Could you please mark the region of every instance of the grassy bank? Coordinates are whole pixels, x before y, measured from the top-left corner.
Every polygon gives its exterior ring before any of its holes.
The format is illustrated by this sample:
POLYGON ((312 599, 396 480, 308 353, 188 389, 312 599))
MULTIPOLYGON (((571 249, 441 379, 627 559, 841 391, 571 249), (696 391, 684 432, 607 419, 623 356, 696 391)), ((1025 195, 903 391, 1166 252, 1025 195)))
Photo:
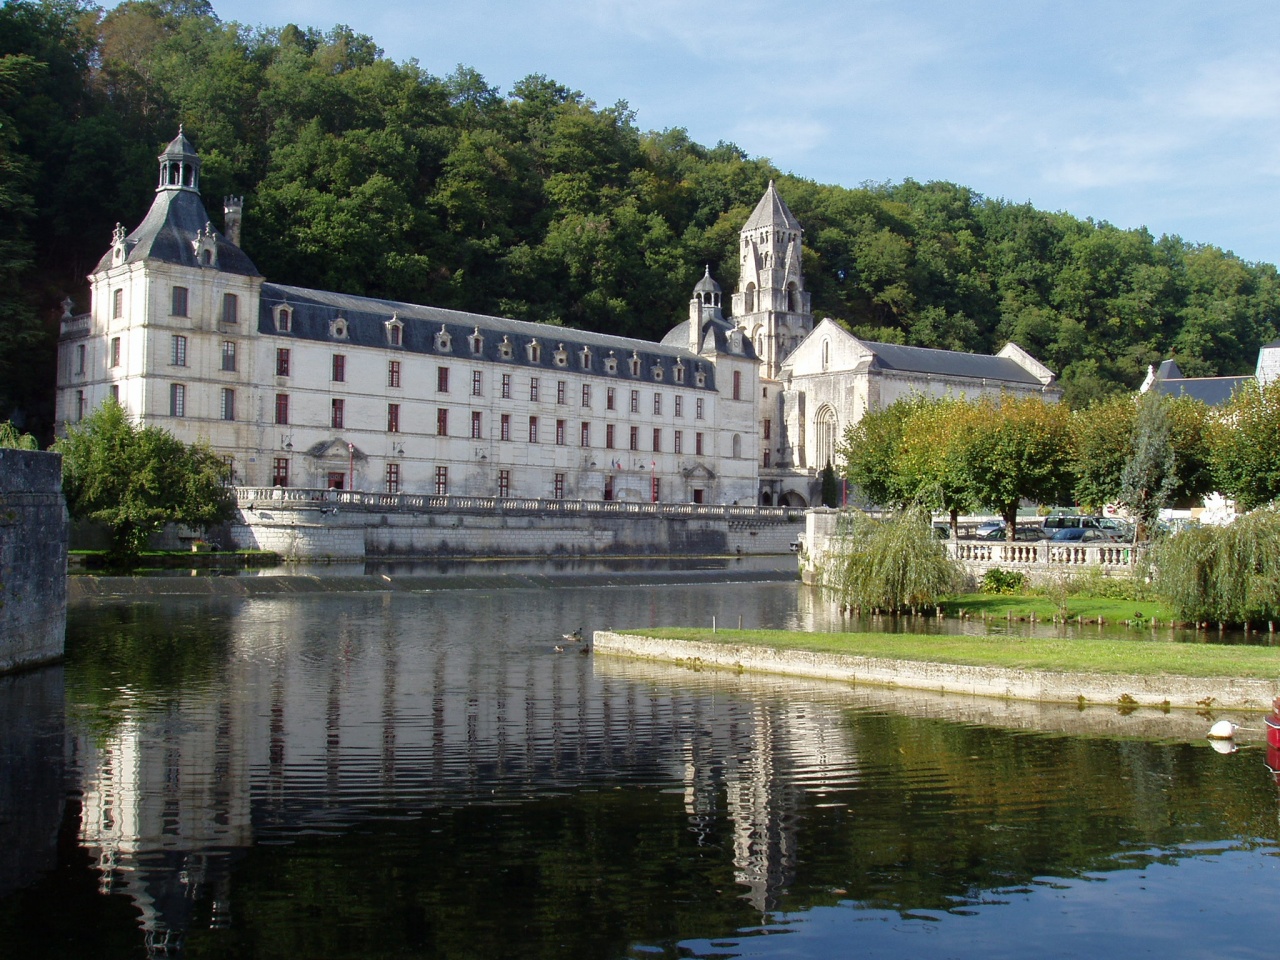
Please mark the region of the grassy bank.
POLYGON ((1212 678, 1243 678, 1273 680, 1280 675, 1280 647, 1238 646, 1107 639, 1039 639, 875 633, 821 633, 751 630, 710 630, 686 628, 647 628, 634 632, 653 637, 724 644, 744 644, 783 649, 926 662, 1052 671, 1147 676, 1171 675, 1212 678))
POLYGON ((1063 618, 1064 612, 1067 619, 1097 622, 1100 618, 1107 623, 1118 624, 1129 622, 1149 626, 1152 620, 1167 625, 1175 619, 1171 608, 1166 604, 1152 600, 1117 599, 1080 595, 1069 597, 1063 602, 1044 594, 993 594, 975 593, 950 598, 941 604, 945 615, 952 617, 966 616, 973 619, 989 618, 1002 619, 1007 618, 1044 621, 1063 618))

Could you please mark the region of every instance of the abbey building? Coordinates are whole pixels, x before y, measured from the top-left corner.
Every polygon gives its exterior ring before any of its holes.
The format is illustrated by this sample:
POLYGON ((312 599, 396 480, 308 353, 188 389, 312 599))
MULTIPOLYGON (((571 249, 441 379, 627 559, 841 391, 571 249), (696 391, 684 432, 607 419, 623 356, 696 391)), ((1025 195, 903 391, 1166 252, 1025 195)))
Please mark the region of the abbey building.
POLYGON ((834 456, 837 439, 860 415, 914 392, 975 394, 1002 389, 1056 395, 1052 373, 1012 344, 995 358, 862 342, 829 320, 815 326, 801 268, 802 228, 771 184, 741 232, 739 285, 726 318, 721 289, 708 274, 694 288, 687 318, 657 343, 432 307, 288 286, 265 280, 238 244, 240 200, 228 199, 222 233, 212 226, 199 192, 200 158, 182 133, 161 153, 156 197, 143 222, 130 233, 120 226, 91 276, 91 311, 62 319, 57 398, 60 430, 112 397, 137 421, 166 428, 186 442, 203 439, 230 463, 236 484, 527 498, 808 505, 815 499, 818 471, 834 456))

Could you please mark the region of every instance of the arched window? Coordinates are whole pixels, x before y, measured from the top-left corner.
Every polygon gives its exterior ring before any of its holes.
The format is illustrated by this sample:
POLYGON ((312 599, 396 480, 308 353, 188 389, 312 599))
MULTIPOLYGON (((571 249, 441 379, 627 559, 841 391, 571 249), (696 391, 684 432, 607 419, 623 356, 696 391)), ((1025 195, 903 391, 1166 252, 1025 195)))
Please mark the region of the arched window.
POLYGON ((815 456, 814 465, 820 468, 834 462, 838 435, 838 424, 836 414, 833 408, 829 406, 823 406, 817 413, 815 423, 815 456))
POLYGON ((740 458, 742 455, 742 447, 741 436, 738 434, 734 434, 732 438, 731 454, 733 458, 740 458))
POLYGON ((822 343, 821 362, 822 370, 826 371, 829 367, 830 359, 830 340, 824 339, 822 343))
POLYGON ((744 303, 745 311, 749 313, 755 311, 755 284, 749 283, 744 292, 744 303))
POLYGON ((790 312, 795 312, 798 308, 798 303, 797 288, 794 281, 789 283, 786 289, 786 309, 790 312))

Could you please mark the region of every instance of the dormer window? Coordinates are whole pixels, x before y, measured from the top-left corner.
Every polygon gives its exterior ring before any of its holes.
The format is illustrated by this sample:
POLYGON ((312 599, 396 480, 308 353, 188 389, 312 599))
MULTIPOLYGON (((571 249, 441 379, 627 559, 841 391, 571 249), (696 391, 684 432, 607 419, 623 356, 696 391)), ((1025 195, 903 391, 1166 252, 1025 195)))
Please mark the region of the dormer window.
POLYGON ((397 315, 393 314, 392 318, 384 324, 388 345, 395 347, 399 347, 403 345, 403 322, 399 320, 397 315))
POLYGON ((483 351, 483 345, 484 341, 477 327, 469 340, 470 347, 472 355, 479 356, 483 351))
POLYGON ((706 373, 700 367, 695 370, 695 386, 700 388, 706 386, 706 373))
POLYGON ((664 379, 664 371, 661 365, 655 365, 651 369, 652 380, 660 382, 664 379))
POLYGON ((611 374, 617 374, 617 369, 618 361, 612 349, 604 361, 604 368, 606 373, 611 374))
POLYGON ((206 222, 203 228, 199 230, 192 242, 197 261, 202 266, 217 267, 217 248, 216 237, 210 223, 206 222))
POLYGON ((504 335, 503 339, 499 346, 499 354, 502 359, 507 360, 512 360, 514 353, 514 348, 510 341, 509 336, 504 335))
POLYGON ((629 361, 630 376, 637 377, 640 375, 641 363, 637 353, 633 353, 629 361))
POLYGON ((563 343, 559 343, 553 355, 554 364, 558 367, 563 367, 567 366, 568 360, 568 352, 565 348, 563 343))
POLYGON ((348 325, 346 319, 341 317, 337 317, 330 321, 330 336, 335 339, 346 339, 348 335, 348 325))
POLYGON ((527 356, 530 363, 538 364, 541 360, 541 352, 542 348, 540 343, 535 339, 530 342, 527 346, 527 356))
POLYGON ((276 331, 280 333, 290 333, 292 329, 292 325, 293 311, 291 307, 284 305, 280 305, 275 308, 274 317, 276 331))
POLYGON ((452 343, 451 336, 446 327, 442 325, 441 329, 435 334, 434 341, 435 350, 439 352, 450 352, 452 348, 452 343))
POLYGON ((677 361, 674 370, 675 383, 680 384, 684 384, 685 380, 685 368, 682 361, 677 361))
POLYGON ((592 354, 588 347, 583 347, 579 355, 581 366, 584 370, 591 368, 592 354))

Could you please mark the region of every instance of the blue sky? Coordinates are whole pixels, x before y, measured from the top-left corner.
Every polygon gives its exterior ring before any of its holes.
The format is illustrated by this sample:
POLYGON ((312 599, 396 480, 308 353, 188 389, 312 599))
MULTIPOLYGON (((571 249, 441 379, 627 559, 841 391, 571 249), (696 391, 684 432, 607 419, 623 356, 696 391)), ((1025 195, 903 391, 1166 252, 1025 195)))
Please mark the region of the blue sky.
POLYGON ((855 186, 866 181, 949 180, 988 195, 1218 245, 1248 260, 1280 261, 1276 213, 1280 206, 1280 3, 1247 2, 974 0, 964 3, 923 0, 795 0, 790 4, 752 0, 465 0, 391 3, 386 0, 212 0, 221 19, 255 25, 350 26, 373 37, 393 60, 417 59, 431 74, 446 75, 459 63, 475 68, 504 93, 525 74, 542 73, 604 105, 625 98, 636 112, 640 129, 685 128, 698 143, 734 142, 752 156, 767 156, 783 171, 820 182, 855 186))

